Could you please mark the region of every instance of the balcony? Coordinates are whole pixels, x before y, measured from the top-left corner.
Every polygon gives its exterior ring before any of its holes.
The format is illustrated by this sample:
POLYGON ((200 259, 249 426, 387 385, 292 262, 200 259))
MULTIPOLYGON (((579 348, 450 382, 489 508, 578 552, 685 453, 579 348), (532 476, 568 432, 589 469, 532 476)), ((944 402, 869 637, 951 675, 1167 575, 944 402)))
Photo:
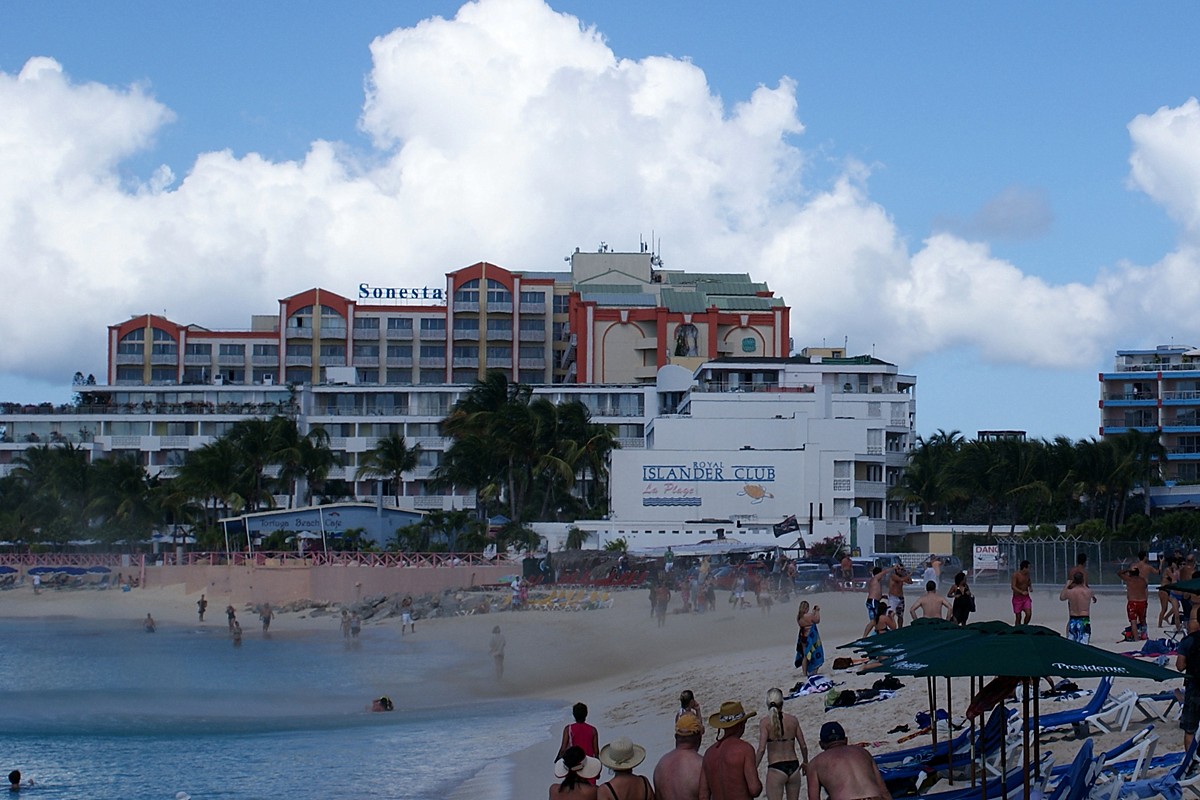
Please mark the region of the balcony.
POLYGON ((270 367, 277 366, 279 362, 278 355, 253 355, 251 358, 251 364, 256 367, 270 367))
POLYGON ((413 331, 411 328, 405 329, 396 329, 388 328, 385 334, 387 340, 411 341, 413 338, 413 331))
POLYGON ((422 329, 420 332, 420 339, 430 341, 445 341, 447 332, 444 328, 439 329, 422 329))
POLYGON ((434 357, 426 356, 419 357, 419 367, 423 369, 434 368, 440 369, 445 367, 446 361, 444 356, 438 356, 434 357))
POLYGON ((505 329, 495 329, 489 328, 486 332, 486 337, 488 340, 501 341, 511 341, 513 337, 513 331, 511 328, 505 329))
POLYGON ((387 367, 413 367, 413 358, 410 356, 406 357, 400 356, 388 356, 385 363, 387 367))
POLYGON ((480 309, 480 305, 478 301, 465 301, 455 300, 453 303, 453 311, 456 313, 462 312, 469 313, 478 313, 480 309))
POLYGON ((297 355, 287 355, 285 358, 285 366, 311 366, 312 362, 311 356, 297 355))
POLYGON ((287 327, 285 333, 285 339, 311 339, 313 334, 313 329, 310 327, 287 327))
POLYGON ((378 355, 373 356, 357 355, 353 357, 352 362, 353 366, 370 367, 376 367, 380 364, 378 355))
POLYGON ((347 334, 347 327, 343 325, 332 326, 327 323, 322 325, 320 334, 322 339, 345 339, 347 334))
POLYGON ((360 327, 355 326, 353 330, 355 340, 367 341, 380 339, 381 329, 377 327, 373 328, 360 327))
POLYGON ((511 369, 513 361, 511 356, 504 357, 502 356, 489 356, 487 359, 487 366, 490 368, 494 368, 511 369))
POLYGON ((529 329, 521 329, 519 332, 519 337, 522 342, 544 342, 546 338, 546 333, 544 329, 533 330, 529 329))
MULTIPOLYGON (((331 366, 346 366, 346 359, 345 355, 320 355, 320 366, 326 367, 331 366)), ((372 363, 377 364, 377 360, 372 363)))
POLYGON ((465 328, 455 328, 453 332, 454 340, 459 341, 459 340, 476 341, 480 340, 480 333, 478 328, 469 329, 465 328))
POLYGON ((117 366, 118 365, 140 365, 144 363, 144 355, 140 354, 124 354, 120 353, 115 356, 117 366))
POLYGON ((176 365, 178 362, 178 357, 177 353, 170 353, 166 354, 151 354, 150 361, 152 365, 176 365))
POLYGON ((513 310, 513 304, 511 301, 505 302, 489 302, 487 304, 487 312, 490 314, 496 313, 505 314, 511 314, 513 310))
MULTIPOLYGON (((453 367, 476 368, 479 366, 479 357, 473 357, 455 356, 453 359, 453 367)), ((421 360, 423 367, 425 359, 423 357, 421 360)))
MULTIPOLYGON (((190 366, 206 366, 211 364, 211 354, 199 354, 189 353, 184 355, 184 364, 190 366)), ((122 363, 120 360, 118 363, 122 363)))
POLYGON ((245 354, 240 354, 232 355, 228 354, 218 355, 218 365, 223 366, 240 367, 245 365, 245 354))
POLYGON ((521 357, 519 360, 519 369, 544 369, 546 365, 546 361, 544 357, 521 357))
POLYGON ((522 315, 544 315, 546 312, 546 304, 544 303, 521 302, 519 305, 519 310, 522 315))

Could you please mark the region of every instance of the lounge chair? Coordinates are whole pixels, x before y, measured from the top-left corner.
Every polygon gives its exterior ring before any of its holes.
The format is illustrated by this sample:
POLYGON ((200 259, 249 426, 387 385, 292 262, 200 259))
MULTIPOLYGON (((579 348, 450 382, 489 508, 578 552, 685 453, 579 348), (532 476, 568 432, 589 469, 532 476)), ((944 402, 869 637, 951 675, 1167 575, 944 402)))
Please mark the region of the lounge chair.
MULTIPOLYGON (((1041 715, 1038 724, 1041 730, 1070 725, 1080 726, 1088 722, 1088 718, 1103 713, 1106 709, 1114 680, 1110 677, 1101 678, 1099 685, 1088 703, 1084 706, 1064 711, 1041 715)), ((1029 724, 1033 724, 1032 718, 1029 724)))
POLYGON ((947 753, 939 746, 937 753, 923 759, 908 761, 880 769, 882 777, 894 795, 909 794, 933 775, 940 774, 959 776, 968 772, 972 764, 982 762, 983 768, 989 774, 1000 777, 1004 772, 999 765, 1002 741, 1011 754, 1016 754, 1019 737, 1019 726, 1009 725, 1010 715, 997 706, 977 734, 973 741, 969 735, 964 743, 947 753))
POLYGON ((1174 690, 1139 695, 1135 705, 1147 720, 1156 719, 1165 722, 1170 722, 1178 717, 1182 709, 1174 690))
POLYGON ((1094 725, 1104 733, 1111 733, 1118 729, 1123 732, 1127 730, 1134 710, 1136 709, 1139 697, 1136 691, 1128 689, 1115 697, 1111 697, 1100 711, 1086 717, 1085 722, 1094 725))
MULTIPOLYGON (((1168 800, 1182 800, 1185 788, 1200 798, 1200 774, 1194 774, 1196 765, 1197 748, 1200 743, 1200 737, 1194 737, 1190 746, 1170 771, 1153 777, 1118 784, 1110 797, 1137 798, 1164 797, 1168 800)), ((1173 754, 1163 759, 1179 755, 1173 754)))
MULTIPOLYGON (((1024 784, 1025 777, 1023 767, 1019 765, 1007 773, 1004 780, 989 780, 985 795, 982 785, 967 786, 934 793, 925 793, 919 796, 925 800, 973 800, 973 798, 1015 798, 1019 796, 1024 784)), ((1039 774, 1043 776, 1041 780, 1032 782, 1031 788, 1044 789, 1048 779, 1052 772, 1054 756, 1047 750, 1041 757, 1041 766, 1039 774)), ((1069 765, 1063 769, 1070 769, 1069 765)))
MULTIPOLYGON (((1153 733, 1154 726, 1150 725, 1136 732, 1132 737, 1116 747, 1110 749, 1103 754, 1098 785, 1092 797, 1115 797, 1121 783, 1128 781, 1142 779, 1151 765, 1159 737, 1153 733)), ((1052 779, 1056 780, 1071 768, 1066 765, 1054 768, 1052 779)))
POLYGON ((1094 756, 1093 740, 1087 739, 1082 744, 1068 771, 1061 776, 1045 796, 1047 800, 1082 800, 1090 796, 1098 778, 1105 755, 1094 756))

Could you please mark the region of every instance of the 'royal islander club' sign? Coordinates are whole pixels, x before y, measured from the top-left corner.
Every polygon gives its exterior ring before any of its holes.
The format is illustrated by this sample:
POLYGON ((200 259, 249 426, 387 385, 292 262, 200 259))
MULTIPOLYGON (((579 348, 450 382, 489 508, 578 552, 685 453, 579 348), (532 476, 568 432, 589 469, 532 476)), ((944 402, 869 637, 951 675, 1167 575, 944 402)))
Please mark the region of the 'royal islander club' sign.
POLYGON ((385 287, 373 286, 368 283, 359 283, 358 288, 358 299, 376 301, 422 301, 445 302, 445 289, 437 287, 385 287))

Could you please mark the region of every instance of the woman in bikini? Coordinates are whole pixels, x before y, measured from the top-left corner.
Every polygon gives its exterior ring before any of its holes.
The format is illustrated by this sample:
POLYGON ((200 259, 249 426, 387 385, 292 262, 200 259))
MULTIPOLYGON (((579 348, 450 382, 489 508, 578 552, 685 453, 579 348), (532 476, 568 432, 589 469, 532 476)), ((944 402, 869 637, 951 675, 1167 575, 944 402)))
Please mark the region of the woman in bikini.
POLYGON ((650 782, 646 777, 634 774, 632 770, 645 759, 646 752, 644 748, 631 742, 627 737, 621 737, 601 749, 599 757, 600 762, 615 772, 612 779, 598 788, 597 797, 601 800, 655 800, 655 795, 650 782))
POLYGON ((592 784, 601 771, 601 764, 598 759, 586 755, 581 747, 571 745, 554 765, 555 777, 561 779, 561 783, 554 783, 549 788, 549 800, 597 800, 597 788, 592 784))
POLYGON ((810 607, 808 601, 800 601, 797 614, 798 635, 794 665, 798 668, 803 666, 806 676, 817 673, 824 662, 823 647, 817 626, 820 622, 820 606, 810 607))
POLYGON ((883 600, 878 600, 877 605, 876 618, 870 635, 877 635, 897 628, 897 624, 894 615, 889 610, 887 602, 883 600))
POLYGON ((763 756, 767 755, 766 792, 767 800, 783 800, 786 791, 787 800, 798 800, 804 781, 804 773, 808 760, 808 749, 797 717, 782 712, 783 694, 779 688, 773 688, 768 693, 768 713, 760 722, 759 742, 756 752, 756 764, 761 763, 763 756), (802 760, 795 754, 798 743, 802 756, 802 760))
POLYGON ((967 582, 965 572, 960 572, 955 575, 954 584, 947 594, 952 603, 952 618, 960 627, 966 625, 970 614, 975 610, 975 605, 973 595, 967 582))
MULTIPOLYGON (((1163 628, 1164 620, 1173 628, 1179 628, 1179 608, 1182 595, 1172 591, 1165 591, 1159 587, 1160 612, 1158 616, 1158 627, 1163 628)), ((1179 566, 1177 560, 1167 556, 1161 568, 1160 586, 1177 582, 1179 578, 1179 566)))

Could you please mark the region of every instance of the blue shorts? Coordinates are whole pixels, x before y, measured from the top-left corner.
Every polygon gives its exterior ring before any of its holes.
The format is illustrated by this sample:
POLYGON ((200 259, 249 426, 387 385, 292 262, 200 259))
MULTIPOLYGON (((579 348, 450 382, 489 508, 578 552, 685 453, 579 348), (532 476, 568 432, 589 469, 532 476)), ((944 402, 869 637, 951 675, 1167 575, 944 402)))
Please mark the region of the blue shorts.
POLYGON ((1091 630, 1090 625, 1090 617, 1070 617, 1068 624, 1068 639, 1083 644, 1089 644, 1091 630))
POLYGON ((869 621, 875 621, 877 617, 877 601, 868 599, 865 602, 869 621))

